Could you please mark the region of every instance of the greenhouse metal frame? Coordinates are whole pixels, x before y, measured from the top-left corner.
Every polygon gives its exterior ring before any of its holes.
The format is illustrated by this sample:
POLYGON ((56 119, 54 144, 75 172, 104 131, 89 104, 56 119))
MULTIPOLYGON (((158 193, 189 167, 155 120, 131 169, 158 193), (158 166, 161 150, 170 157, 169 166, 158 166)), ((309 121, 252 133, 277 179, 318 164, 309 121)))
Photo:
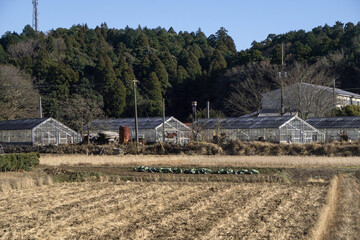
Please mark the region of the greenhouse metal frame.
POLYGON ((82 141, 80 134, 71 129, 58 121, 52 118, 39 118, 35 119, 20 119, 16 120, 0 121, 0 143, 8 145, 46 145, 55 144, 53 145, 64 144, 78 143, 82 141))
MULTIPOLYGON (((138 118, 138 136, 140 140, 148 143, 163 142, 163 118, 159 117, 151 117, 147 118, 138 118)), ((118 134, 120 126, 125 126, 130 128, 130 139, 135 140, 135 118, 120 118, 118 119, 101 119, 93 121, 89 125, 89 131, 92 133, 112 132, 118 134)), ((189 142, 192 132, 190 128, 175 118, 173 117, 165 117, 165 142, 177 144, 184 144, 189 142)), ((88 127, 84 125, 83 130, 87 132, 88 127)))
POLYGON ((321 131, 325 134, 325 141, 341 140, 341 135, 349 137, 349 139, 354 140, 360 140, 360 116, 338 116, 336 117, 308 118, 307 122, 321 131))
POLYGON ((218 119, 202 119, 196 122, 195 126, 200 134, 200 138, 206 141, 212 141, 214 137, 229 140, 234 140, 236 139, 244 141, 260 141, 284 143, 297 143, 299 144, 317 142, 323 142, 325 137, 323 133, 295 115, 296 116, 281 116, 253 117, 242 117, 218 119))

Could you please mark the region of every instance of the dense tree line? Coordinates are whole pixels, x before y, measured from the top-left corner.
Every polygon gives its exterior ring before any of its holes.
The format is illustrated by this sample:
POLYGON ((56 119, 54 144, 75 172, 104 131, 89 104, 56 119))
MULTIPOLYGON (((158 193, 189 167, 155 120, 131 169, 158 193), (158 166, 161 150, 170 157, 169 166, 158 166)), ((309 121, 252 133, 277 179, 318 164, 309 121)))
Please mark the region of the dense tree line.
POLYGON ((262 42, 253 42, 251 48, 237 52, 233 39, 228 34, 226 29, 221 28, 214 34, 207 36, 199 29, 195 32, 175 32, 173 28, 167 30, 160 27, 155 29, 141 28, 111 29, 104 23, 92 30, 86 25, 75 25, 69 29, 60 28, 44 33, 37 33, 27 24, 21 34, 7 32, 0 38, 0 64, 13 66, 32 77, 35 89, 42 97, 45 116, 50 116, 65 122, 74 128, 78 129, 93 117, 132 117, 134 109, 133 80, 138 79, 138 110, 140 116, 160 116, 162 99, 166 98, 166 113, 187 121, 191 112, 191 101, 198 100, 200 108, 205 107, 206 100, 210 100, 214 108, 230 115, 245 113, 246 110, 237 111, 225 107, 226 100, 236 84, 245 81, 249 75, 259 75, 264 77, 255 81, 266 89, 272 89, 277 87, 274 80, 276 70, 268 72, 269 69, 276 69, 281 61, 281 42, 285 45, 285 62, 289 67, 295 62, 310 64, 326 59, 327 65, 337 76, 338 86, 346 88, 360 88, 360 24, 338 22, 333 26, 318 27, 308 32, 301 30, 278 35, 271 34, 262 42), (89 108, 83 110, 88 116, 81 113, 83 108, 89 108))

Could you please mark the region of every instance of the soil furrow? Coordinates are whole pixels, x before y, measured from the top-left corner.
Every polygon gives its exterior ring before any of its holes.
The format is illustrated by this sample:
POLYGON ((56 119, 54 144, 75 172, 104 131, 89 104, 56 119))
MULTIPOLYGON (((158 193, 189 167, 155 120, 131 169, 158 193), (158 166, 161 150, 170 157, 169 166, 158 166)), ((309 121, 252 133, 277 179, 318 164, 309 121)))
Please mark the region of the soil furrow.
MULTIPOLYGON (((154 196, 170 190, 171 188, 165 185, 159 186, 155 189, 149 187, 149 191, 142 191, 142 189, 146 188, 146 184, 141 184, 141 189, 134 185, 135 192, 129 189, 129 192, 125 193, 121 190, 119 195, 110 195, 104 196, 103 200, 99 199, 95 204, 89 204, 92 206, 79 206, 79 208, 74 207, 73 209, 69 209, 64 211, 65 213, 72 212, 71 215, 62 214, 59 216, 55 215, 53 219, 57 227, 53 227, 53 232, 56 233, 63 231, 63 229, 68 229, 68 233, 82 229, 84 224, 86 226, 85 231, 87 231, 92 228, 94 222, 101 222, 106 224, 113 221, 113 219, 106 220, 102 220, 102 218, 108 218, 108 216, 113 216, 114 213, 127 209, 140 204, 143 199, 147 197, 152 197, 154 196), (111 200, 107 198, 111 196, 111 200), (111 202, 111 204, 107 203, 111 202)), ((47 229, 43 227, 43 231, 46 231, 47 229)), ((116 188, 111 190, 116 192, 116 188)))
POLYGON ((176 239, 179 235, 184 239, 197 239, 205 233, 210 231, 214 224, 230 215, 240 203, 241 197, 240 199, 241 194, 248 194, 248 200, 252 198, 254 194, 250 193, 256 189, 252 186, 248 186, 244 188, 244 184, 238 185, 239 184, 230 186, 223 190, 219 191, 204 201, 198 202, 189 209, 185 209, 181 211, 174 212, 165 218, 158 224, 156 224, 150 228, 152 232, 150 239, 163 239, 161 238, 176 239))
MULTIPOLYGON (((222 221, 216 226, 206 235, 200 239, 242 239, 242 230, 246 229, 247 225, 252 213, 254 212, 254 209, 257 209, 264 205, 266 202, 273 198, 276 193, 276 189, 278 189, 281 185, 262 184, 262 186, 256 186, 258 187, 256 191, 258 198, 260 195, 260 199, 257 198, 253 201, 246 201, 245 204, 239 205, 239 207, 235 209, 232 215, 222 221)), ((245 193, 239 196, 245 200, 249 196, 245 193)))
MULTIPOLYGON (((168 216, 175 212, 186 210, 190 208, 195 204, 203 201, 207 199, 218 192, 219 188, 215 184, 214 191, 209 190, 213 184, 191 184, 182 189, 181 195, 169 200, 164 199, 162 197, 154 201, 161 201, 155 206, 148 208, 145 206, 149 204, 147 204, 141 209, 141 213, 138 212, 138 214, 135 219, 126 224, 121 230, 121 232, 125 233, 121 236, 126 239, 133 238, 141 238, 142 234, 144 237, 148 231, 147 229, 148 227, 158 223, 168 216), (164 206, 159 208, 157 205, 164 206)), ((114 237, 114 235, 110 233, 111 234, 105 235, 108 237, 114 237)))
MULTIPOLYGON (((144 209, 149 208, 154 209, 158 208, 162 209, 164 205, 177 199, 180 193, 191 194, 192 190, 197 187, 184 189, 180 188, 174 188, 171 185, 159 183, 153 183, 143 188, 144 190, 143 194, 132 194, 127 198, 119 201, 119 203, 102 208, 103 211, 97 211, 81 216, 70 225, 61 226, 68 229, 71 235, 66 237, 72 238, 73 235, 82 234, 91 236, 92 234, 96 235, 100 234, 103 235, 107 235, 107 231, 113 232, 116 228, 117 235, 127 231, 136 225, 137 222, 142 222, 139 213, 144 209), (92 227, 96 224, 96 227, 92 227)), ((107 238, 110 238, 111 233, 107 238)))

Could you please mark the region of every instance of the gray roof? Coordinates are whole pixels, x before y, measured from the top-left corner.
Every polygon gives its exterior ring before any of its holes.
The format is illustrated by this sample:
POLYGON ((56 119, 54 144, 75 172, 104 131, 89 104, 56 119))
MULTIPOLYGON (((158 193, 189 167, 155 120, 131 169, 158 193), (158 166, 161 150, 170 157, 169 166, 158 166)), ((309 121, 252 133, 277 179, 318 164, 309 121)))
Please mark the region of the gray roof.
MULTIPOLYGON (((261 110, 258 116, 260 117, 273 116, 281 116, 280 112, 278 111, 280 110, 274 109, 261 109, 261 110)), ((297 113, 295 109, 294 111, 290 112, 289 111, 285 112, 283 116, 295 116, 297 113)))
MULTIPOLYGON (((348 96, 358 98, 360 98, 360 95, 355 93, 350 92, 337 88, 335 88, 335 92, 337 95, 348 96)), ((327 90, 332 92, 333 90, 333 88, 331 87, 329 87, 317 85, 306 83, 301 83, 304 84, 302 85, 313 86, 324 89, 325 90, 327 90)))
POLYGON ((348 128, 360 128, 360 117, 356 116, 340 116, 336 117, 332 117, 314 118, 310 118, 306 121, 314 127, 319 129, 328 128, 341 128, 339 129, 348 128))
MULTIPOLYGON (((324 86, 307 83, 294 83, 296 84, 289 85, 285 87, 285 89, 289 87, 291 87, 300 84, 306 87, 312 87, 320 90, 324 90, 332 93, 334 89, 331 87, 324 86)), ((337 95, 346 96, 357 98, 360 98, 360 95, 358 94, 347 91, 337 88, 335 88, 335 92, 337 95)), ((280 90, 280 88, 263 94, 261 95, 265 95, 271 92, 277 91, 278 93, 280 90)))
MULTIPOLYGON (((107 131, 118 131, 120 126, 126 126, 135 129, 135 119, 133 118, 120 118, 118 119, 101 119, 93 121, 90 124, 90 129, 93 129, 107 131)), ((138 118, 138 128, 141 129, 154 129, 159 126, 163 123, 163 118, 161 117, 151 117, 149 118, 138 118)), ((166 121, 172 117, 166 117, 165 120, 166 121)), ((85 125, 83 128, 85 131, 87 128, 85 125)))
POLYGON ((32 129, 48 119, 50 118, 36 118, 34 119, 26 119, 10 120, 0 121, 0 130, 17 130, 32 129))
POLYGON ((295 116, 268 116, 266 117, 251 117, 247 118, 243 117, 228 118, 218 119, 214 118, 206 119, 201 119, 197 121, 197 124, 201 126, 202 129, 214 129, 218 128, 225 129, 253 129, 274 128, 278 128, 285 123, 295 116))

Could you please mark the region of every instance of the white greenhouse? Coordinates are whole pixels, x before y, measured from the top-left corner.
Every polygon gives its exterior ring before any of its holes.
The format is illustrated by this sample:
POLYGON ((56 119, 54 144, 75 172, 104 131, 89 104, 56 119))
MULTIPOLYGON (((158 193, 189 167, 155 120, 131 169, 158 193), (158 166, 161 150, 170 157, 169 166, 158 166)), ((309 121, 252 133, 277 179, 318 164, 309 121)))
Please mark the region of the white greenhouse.
POLYGON ((211 141, 215 138, 219 137, 226 140, 234 140, 236 139, 244 141, 260 141, 284 143, 298 143, 300 144, 305 143, 320 142, 324 141, 324 134, 297 116, 270 116, 266 117, 241 117, 217 119, 202 119, 196 122, 193 129, 198 131, 200 138, 206 141, 211 141))
POLYGON ((12 120, 0 121, 0 144, 5 145, 48 145, 52 144, 56 145, 61 144, 77 143, 81 142, 81 138, 80 134, 79 134, 63 124, 52 118, 38 118, 36 119, 24 119, 12 120))
MULTIPOLYGON (((139 139, 148 143, 163 142, 163 118, 159 117, 150 117, 148 118, 138 118, 138 133, 139 139)), ((94 133, 111 132, 119 134, 119 130, 120 126, 124 126, 130 128, 130 139, 135 140, 135 118, 121 118, 119 119, 103 119, 92 121, 89 125, 89 129, 90 133, 94 133)), ((175 118, 173 117, 165 117, 165 142, 180 144, 184 144, 189 142, 192 132, 190 128, 175 118)), ((87 132, 87 126, 83 127, 84 132, 87 132)))
POLYGON ((310 118, 307 121, 307 122, 321 131, 325 134, 325 140, 328 141, 336 140, 340 140, 340 136, 344 134, 348 136, 352 140, 360 140, 360 117, 356 116, 339 116, 337 117, 310 118))

